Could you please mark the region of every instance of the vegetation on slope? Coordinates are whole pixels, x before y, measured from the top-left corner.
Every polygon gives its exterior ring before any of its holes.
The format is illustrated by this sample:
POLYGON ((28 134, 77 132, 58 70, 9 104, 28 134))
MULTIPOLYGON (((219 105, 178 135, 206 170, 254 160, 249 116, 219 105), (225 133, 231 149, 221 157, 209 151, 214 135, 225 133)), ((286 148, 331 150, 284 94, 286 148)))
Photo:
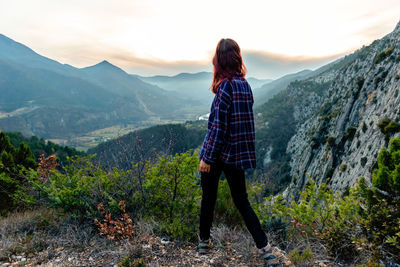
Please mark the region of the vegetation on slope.
MULTIPOLYGON (((173 155, 163 154, 150 161, 139 161, 126 171, 116 168, 106 171, 93 160, 93 156, 74 157, 62 171, 56 169, 57 165, 54 157, 42 158, 37 169, 32 154, 27 146, 22 144, 20 149, 16 150, 9 142, 1 142, 1 181, 15 181, 14 173, 26 181, 18 184, 19 190, 14 191, 16 207, 27 209, 46 207, 58 210, 62 216, 69 218, 70 223, 77 220, 84 227, 91 227, 110 240, 120 240, 132 238, 139 235, 138 223, 143 222, 152 224, 153 233, 177 242, 196 241, 201 191, 197 173, 198 163, 197 153, 190 151, 173 155), (12 150, 20 151, 12 157, 8 156, 12 150), (13 161, 18 164, 10 165, 13 161)), ((308 180, 307 185, 298 202, 285 203, 282 196, 262 198, 263 185, 255 183, 248 183, 249 198, 272 242, 289 252, 288 257, 296 264, 313 264, 318 254, 346 263, 364 263, 382 260, 387 263, 399 261, 400 250, 398 239, 400 234, 399 229, 400 167, 400 138, 392 138, 389 149, 383 148, 378 157, 378 169, 373 173, 371 186, 363 177, 359 183, 343 195, 333 193, 325 183, 317 187, 312 180, 308 180)), ((220 182, 216 212, 216 222, 243 229, 244 225, 234 208, 225 179, 220 182)), ((131 260, 151 261, 151 259, 138 255, 131 260)), ((10 238, 3 231, 1 238, 10 238)))
POLYGON ((92 149, 87 150, 89 154, 96 154, 96 158, 100 163, 109 168, 116 167, 124 169, 130 169, 132 162, 136 163, 140 161, 145 161, 153 158, 158 154, 173 154, 185 152, 190 149, 194 149, 201 146, 207 130, 206 121, 195 121, 193 122, 187 122, 183 124, 168 124, 155 126, 132 132, 116 139, 105 142, 92 149))
POLYGON ((328 83, 317 83, 310 80, 295 81, 290 84, 287 89, 278 94, 255 110, 256 118, 256 143, 257 165, 257 175, 264 177, 268 185, 266 194, 276 194, 287 186, 291 182, 289 161, 291 157, 286 152, 287 145, 290 139, 295 133, 297 124, 300 122, 294 118, 295 106, 300 104, 307 94, 313 93, 320 95, 328 87, 328 83))

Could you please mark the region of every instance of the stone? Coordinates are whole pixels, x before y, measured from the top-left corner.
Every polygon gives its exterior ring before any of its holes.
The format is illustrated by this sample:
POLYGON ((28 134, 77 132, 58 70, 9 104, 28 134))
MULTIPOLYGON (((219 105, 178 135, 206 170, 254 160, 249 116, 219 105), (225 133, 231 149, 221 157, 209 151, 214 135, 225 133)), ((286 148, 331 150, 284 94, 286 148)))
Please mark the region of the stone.
POLYGON ((400 107, 400 79, 396 79, 400 73, 400 63, 390 59, 384 60, 374 67, 375 55, 388 48, 388 44, 393 45, 394 49, 391 55, 395 58, 400 58, 400 21, 395 31, 389 34, 369 47, 363 47, 361 51, 348 56, 342 62, 338 61, 325 71, 308 79, 315 83, 330 82, 329 88, 325 89, 321 95, 309 93, 303 88, 290 87, 290 96, 303 96, 294 105, 294 117, 297 123, 296 131, 288 143, 286 151, 290 156, 290 162, 292 182, 284 192, 286 197, 296 196, 298 191, 304 189, 305 181, 311 177, 318 184, 329 181, 332 189, 339 192, 343 191, 347 186, 351 186, 362 176, 371 178, 371 167, 376 160, 376 155, 385 144, 385 137, 376 125, 385 116, 400 123, 400 114, 396 107, 400 107), (356 135, 352 138, 346 138, 346 132, 349 127, 356 127, 356 135), (325 140, 329 136, 335 138, 334 146, 327 145, 325 140), (312 147, 314 135, 320 137, 320 144, 312 147), (331 106, 326 115, 320 113, 321 107, 331 106), (368 160, 367 165, 361 166, 360 160, 365 156, 368 160), (365 82, 360 87, 356 80, 361 76, 365 82), (376 82, 376 77, 381 77, 383 72, 386 76, 380 82, 376 82), (345 172, 339 170, 342 164, 346 164, 347 168, 345 172), (363 57, 358 56, 363 51, 363 57))

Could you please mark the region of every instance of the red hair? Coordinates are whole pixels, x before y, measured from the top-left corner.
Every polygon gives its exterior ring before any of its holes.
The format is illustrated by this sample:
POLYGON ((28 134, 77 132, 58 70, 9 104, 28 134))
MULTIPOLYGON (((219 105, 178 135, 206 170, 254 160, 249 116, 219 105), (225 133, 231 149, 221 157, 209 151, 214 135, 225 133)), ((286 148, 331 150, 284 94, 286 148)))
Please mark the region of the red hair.
POLYGON ((211 87, 213 93, 215 94, 220 83, 225 79, 231 80, 235 75, 240 75, 245 76, 247 71, 243 63, 242 57, 239 45, 235 41, 231 39, 221 39, 217 45, 215 54, 212 61, 213 65, 213 79, 211 87))

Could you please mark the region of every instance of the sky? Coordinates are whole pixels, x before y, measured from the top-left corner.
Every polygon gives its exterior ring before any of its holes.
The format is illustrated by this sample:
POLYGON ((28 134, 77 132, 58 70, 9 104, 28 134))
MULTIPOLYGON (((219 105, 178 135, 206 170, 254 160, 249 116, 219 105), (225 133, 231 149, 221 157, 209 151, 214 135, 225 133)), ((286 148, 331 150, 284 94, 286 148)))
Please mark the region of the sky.
POLYGON ((314 69, 354 51, 391 32, 400 19, 400 0, 394 0, 257 0, 238 1, 234 0, 203 0, 199 1, 185 0, 18 0, 0 0, 0 33, 28 46, 40 54, 64 63, 79 67, 85 67, 106 60, 131 73, 148 76, 155 75, 173 75, 184 72, 212 71, 211 61, 216 45, 221 38, 231 38, 237 41, 242 50, 244 62, 248 70, 248 76, 274 79, 286 74, 296 72, 307 68, 314 69))

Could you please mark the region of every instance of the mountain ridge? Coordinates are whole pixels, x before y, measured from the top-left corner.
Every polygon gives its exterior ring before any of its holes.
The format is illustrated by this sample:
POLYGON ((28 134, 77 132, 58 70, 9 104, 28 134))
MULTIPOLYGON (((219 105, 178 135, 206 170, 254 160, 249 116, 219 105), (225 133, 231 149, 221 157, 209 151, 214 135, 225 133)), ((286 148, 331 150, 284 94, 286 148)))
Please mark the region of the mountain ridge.
POLYGON ((26 135, 35 135, 48 138, 65 138, 115 124, 133 124, 152 117, 173 119, 178 118, 184 119, 186 115, 179 110, 191 106, 196 106, 195 102, 184 99, 175 94, 131 76, 120 68, 107 61, 103 61, 95 65, 80 69, 67 64, 63 64, 40 55, 28 47, 1 34, 0 43, 0 66, 3 70, 0 74, 0 91, 2 95, 0 102, 0 128, 9 131, 19 131, 26 135), (81 121, 75 116, 80 113, 88 126, 86 130, 82 127, 81 121), (54 115, 36 116, 41 112, 50 112, 54 115), (26 110, 22 112, 15 112, 22 109, 26 110))
MULTIPOLYGON (((312 78, 313 83, 330 82, 319 96, 313 95, 305 99, 302 104, 296 105, 294 114, 298 122, 298 128, 288 144, 287 151, 291 156, 291 175, 293 179, 285 193, 289 198, 291 194, 295 197, 298 190, 303 189, 308 176, 312 178, 318 183, 327 182, 334 191, 342 191, 351 186, 361 177, 371 178, 371 173, 375 167, 377 155, 382 146, 387 146, 388 137, 400 136, 400 131, 388 133, 384 133, 378 126, 384 118, 389 118, 395 124, 400 122, 400 99, 399 95, 400 79, 400 21, 392 32, 347 56, 347 62, 312 78), (313 106, 303 104, 312 101, 313 106)), ((302 88, 292 88, 292 94, 298 94, 302 88)))

